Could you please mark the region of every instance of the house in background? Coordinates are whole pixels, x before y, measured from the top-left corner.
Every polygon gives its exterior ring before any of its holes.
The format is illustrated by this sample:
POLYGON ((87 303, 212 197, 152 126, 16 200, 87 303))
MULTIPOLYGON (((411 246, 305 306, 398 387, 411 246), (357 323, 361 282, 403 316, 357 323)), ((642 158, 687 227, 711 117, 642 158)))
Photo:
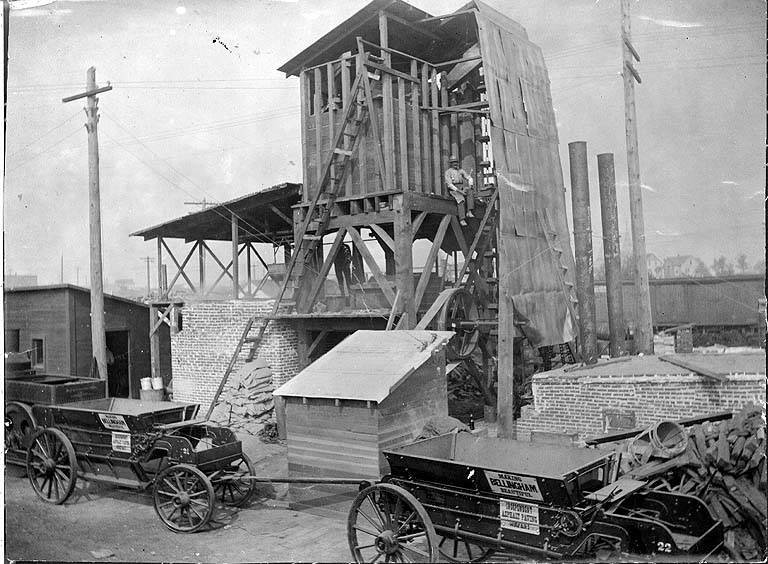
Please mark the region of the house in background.
POLYGON ((658 256, 653 253, 647 253, 646 256, 647 267, 650 278, 661 278, 663 275, 663 266, 664 262, 658 256))
MULTIPOLYGON (((90 290, 72 284, 7 289, 4 296, 5 329, 4 334, 4 352, 29 352, 34 369, 39 373, 87 377, 91 375, 92 356, 90 314, 90 290)), ((110 397, 139 397, 140 379, 150 375, 149 307, 145 304, 105 294, 105 326, 108 355, 108 388, 110 397)), ((161 374, 166 385, 170 380, 171 373, 169 328, 164 325, 160 328, 161 374)))
POLYGON ((679 255, 672 257, 665 258, 662 268, 662 278, 668 278, 695 277, 709 276, 709 271, 705 264, 697 257, 689 255, 679 255))

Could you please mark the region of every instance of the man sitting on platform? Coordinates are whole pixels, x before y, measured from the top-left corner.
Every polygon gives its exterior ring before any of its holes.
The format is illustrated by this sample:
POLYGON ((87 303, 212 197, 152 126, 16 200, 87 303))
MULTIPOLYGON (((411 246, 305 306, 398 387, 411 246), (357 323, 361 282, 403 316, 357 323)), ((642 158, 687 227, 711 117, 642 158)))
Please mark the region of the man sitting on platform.
POLYGON ((459 220, 462 226, 466 226, 465 217, 474 217, 472 211, 474 208, 473 181, 470 175, 465 171, 459 167, 459 160, 455 155, 451 155, 449 162, 449 167, 445 173, 445 182, 450 194, 457 202, 459 220))

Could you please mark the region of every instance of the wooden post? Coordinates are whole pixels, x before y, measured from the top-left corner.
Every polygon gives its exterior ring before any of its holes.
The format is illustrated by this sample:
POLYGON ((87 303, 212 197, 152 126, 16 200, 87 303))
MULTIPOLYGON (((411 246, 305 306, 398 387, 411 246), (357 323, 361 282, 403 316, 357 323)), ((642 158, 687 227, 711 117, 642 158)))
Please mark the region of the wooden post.
POLYGON ((393 207, 395 212, 394 225, 396 282, 397 290, 400 294, 401 311, 408 317, 401 327, 405 329, 412 329, 416 324, 416 306, 414 298, 413 271, 413 262, 412 255, 413 239, 410 200, 404 195, 398 194, 393 199, 393 207))
POLYGON ((150 305, 149 318, 150 344, 151 377, 160 377, 160 353, 159 330, 154 330, 154 325, 158 317, 159 309, 154 305, 150 305))
POLYGON ((98 113, 98 99, 95 94, 111 90, 111 86, 96 88, 95 67, 87 69, 86 92, 62 99, 65 103, 85 97, 87 99, 85 112, 87 116, 86 127, 88 134, 89 176, 89 226, 90 248, 90 285, 92 354, 96 362, 99 379, 107 380, 106 345, 102 265, 100 200, 98 135, 97 126, 99 118, 98 113))
MULTIPOLYGON (((386 72, 382 72, 383 106, 383 136, 385 167, 384 191, 394 190, 395 186, 394 178, 395 172, 394 120, 392 80, 392 75, 386 72)), ((388 19, 385 11, 379 11, 379 24, 380 46, 388 48, 388 19)), ((382 50, 383 64, 391 68, 391 54, 387 51, 382 50)), ((373 118, 373 107, 370 111, 373 118)))
POLYGON ((614 155, 611 153, 597 155, 601 206, 601 213, 605 270, 608 317, 610 338, 610 357, 623 356, 625 347, 623 300, 621 276, 621 262, 618 215, 615 182, 614 155))
POLYGON ((246 243, 246 247, 245 251, 246 255, 247 279, 247 293, 248 297, 253 297, 251 296, 252 276, 251 253, 251 248, 252 248, 250 243, 246 243))
POLYGON ((644 221, 639 160, 634 81, 640 82, 640 77, 633 65, 633 56, 639 60, 631 43, 631 23, 629 11, 629 0, 621 0, 621 10, 624 96, 625 102, 625 121, 627 156, 629 196, 634 266, 635 306, 635 320, 636 324, 635 343, 636 351, 648 354, 653 354, 653 333, 644 229, 644 221))
POLYGON ((205 295, 205 247, 202 243, 202 241, 197 241, 198 249, 199 275, 199 284, 198 291, 201 297, 205 295))
POLYGON ((300 75, 300 97, 301 101, 300 118, 301 136, 302 158, 302 173, 303 183, 302 187, 303 201, 309 201, 309 186, 310 182, 309 171, 309 160, 307 130, 308 117, 311 112, 312 102, 310 98, 309 81, 309 75, 308 71, 301 70, 300 75))
POLYGON ((157 278, 158 296, 158 300, 162 299, 163 295, 163 289, 162 258, 162 249, 163 241, 162 237, 158 236, 157 241, 157 265, 156 272, 157 278))
POLYGON ((574 248, 576 272, 576 285, 581 341, 580 345, 583 359, 589 365, 598 361, 595 303, 591 215, 589 192, 587 145, 584 141, 569 143, 569 154, 574 236, 574 248))
POLYGON ((237 300, 239 297, 239 257, 238 253, 239 247, 239 240, 238 217, 233 213, 231 217, 231 230, 232 252, 232 268, 233 290, 233 299, 237 300))

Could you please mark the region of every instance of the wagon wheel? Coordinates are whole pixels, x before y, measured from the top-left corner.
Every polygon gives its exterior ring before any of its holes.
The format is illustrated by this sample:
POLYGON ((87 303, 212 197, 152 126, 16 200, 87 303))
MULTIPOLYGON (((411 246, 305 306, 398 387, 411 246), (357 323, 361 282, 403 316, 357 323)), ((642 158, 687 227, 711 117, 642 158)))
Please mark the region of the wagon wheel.
POLYGON ((448 562, 483 562, 494 553, 494 549, 486 548, 466 539, 455 536, 443 536, 438 545, 439 552, 448 562))
POLYGON ((232 462, 230 466, 218 472, 210 477, 216 497, 227 505, 238 507, 245 505, 250 499, 256 485, 254 481, 249 478, 255 474, 255 469, 249 457, 244 452, 238 459, 232 462))
POLYGON ((31 441, 31 438, 37 428, 37 423, 30 407, 26 404, 18 402, 8 402, 5 406, 5 451, 26 451, 31 441))
POLYGON ((477 325, 468 325, 464 322, 479 322, 478 308, 471 294, 465 288, 456 288, 451 293, 440 311, 437 322, 437 330, 453 331, 457 334, 449 340, 447 347, 450 358, 465 359, 469 358, 477 346, 480 335, 480 331, 477 325))
POLYGON ((36 494, 44 501, 55 504, 62 504, 71 494, 75 486, 77 475, 77 464, 75 452, 71 442, 61 430, 53 428, 38 429, 31 437, 26 456, 26 466, 28 478, 36 494))
POLYGON ((350 510, 347 523, 348 541, 355 562, 436 562, 438 558, 437 539, 433 524, 422 504, 411 494, 402 488, 393 484, 379 483, 362 490, 354 501, 350 510))
POLYGON ((153 494, 155 510, 162 522, 171 530, 175 532, 188 533, 195 532, 207 524, 213 512, 215 495, 212 485, 204 473, 195 467, 185 464, 178 464, 165 469, 156 477, 153 494))

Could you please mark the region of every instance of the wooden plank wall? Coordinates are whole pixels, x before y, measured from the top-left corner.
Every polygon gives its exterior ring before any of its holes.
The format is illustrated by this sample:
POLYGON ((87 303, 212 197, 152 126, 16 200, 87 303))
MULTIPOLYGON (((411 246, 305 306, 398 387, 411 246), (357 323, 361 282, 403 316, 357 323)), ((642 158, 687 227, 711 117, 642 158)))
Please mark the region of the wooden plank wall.
MULTIPOLYGON (((451 148, 451 139, 453 135, 454 149, 458 147, 457 118, 449 116, 439 117, 436 110, 422 110, 422 106, 438 106, 448 104, 448 94, 443 83, 443 91, 437 88, 436 70, 426 64, 421 64, 413 60, 410 71, 413 81, 378 70, 370 73, 374 105, 373 112, 382 138, 381 143, 391 148, 391 154, 385 151, 385 159, 392 168, 390 185, 382 181, 374 157, 376 145, 367 119, 361 129, 362 138, 351 159, 347 179, 338 197, 357 196, 393 191, 412 191, 445 195, 443 175, 451 148), (393 95, 384 97, 389 84, 393 95)), ((314 187, 321 172, 319 168, 329 154, 334 133, 342 126, 341 110, 350 98, 349 89, 357 71, 357 60, 350 53, 341 59, 301 73, 302 117, 301 121, 304 186, 303 201, 312 199, 314 187), (329 103, 336 96, 337 104, 329 103)))
MULTIPOLYGON (((419 368, 379 405, 379 450, 393 448, 411 442, 419 435, 428 419, 432 417, 448 415, 447 398, 447 383, 445 375, 445 354, 443 350, 419 368)), ((379 462, 385 472, 390 470, 382 454, 379 462)))
POLYGON ((338 407, 333 400, 308 398, 305 405, 301 398, 286 397, 286 421, 288 452, 288 468, 290 477, 312 477, 323 476, 379 478, 378 443, 378 414, 375 402, 369 407, 363 401, 341 400, 338 407))
POLYGON ((491 133, 495 166, 500 187, 500 225, 499 264, 500 290, 499 317, 503 320, 512 316, 512 302, 528 318, 543 337, 541 344, 554 344, 573 340, 575 320, 571 319, 559 276, 559 264, 549 247, 539 223, 539 216, 549 217, 558 234, 557 242, 563 251, 562 259, 568 268, 567 279, 573 280, 573 260, 566 223, 562 171, 559 160, 557 131, 546 69, 540 49, 528 40, 525 35, 480 10, 477 17, 483 66, 492 122, 491 133))

